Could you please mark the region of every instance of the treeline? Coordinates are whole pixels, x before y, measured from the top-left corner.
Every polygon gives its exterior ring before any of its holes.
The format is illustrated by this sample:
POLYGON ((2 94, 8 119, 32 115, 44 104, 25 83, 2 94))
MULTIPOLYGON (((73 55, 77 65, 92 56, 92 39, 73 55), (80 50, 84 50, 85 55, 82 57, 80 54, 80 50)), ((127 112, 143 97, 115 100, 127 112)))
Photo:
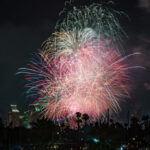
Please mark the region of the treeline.
MULTIPOLYGON (((44 119, 45 118, 39 120, 35 123, 31 123, 32 128, 26 128, 21 126, 19 127, 13 128, 10 126, 5 127, 0 119, 0 150, 18 150, 13 146, 20 145, 22 148, 22 150, 31 150, 35 149, 37 150, 56 149, 60 149, 69 150, 71 147, 77 150, 87 146, 89 150, 97 150, 101 149, 106 150, 115 150, 118 148, 122 147, 126 149, 136 150, 148 147, 150 147, 150 118, 147 114, 140 119, 136 117, 132 117, 130 120, 130 124, 116 122, 112 119, 106 120, 102 120, 98 122, 90 124, 89 122, 89 118, 87 114, 82 114, 78 112, 76 116, 73 128, 68 120, 59 120, 54 124, 52 121, 44 119)), ((19 150, 19 146, 18 149, 19 150)))

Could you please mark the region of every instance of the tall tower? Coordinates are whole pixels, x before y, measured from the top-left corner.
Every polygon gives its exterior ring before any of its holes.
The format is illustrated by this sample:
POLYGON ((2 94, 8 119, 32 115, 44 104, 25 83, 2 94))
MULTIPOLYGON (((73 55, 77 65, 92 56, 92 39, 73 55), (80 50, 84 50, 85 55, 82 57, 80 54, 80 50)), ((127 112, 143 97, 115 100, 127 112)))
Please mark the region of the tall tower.
POLYGON ((106 116, 106 120, 108 125, 109 125, 110 119, 110 111, 111 110, 107 109, 106 116))
POLYGON ((20 113, 18 109, 17 110, 17 105, 11 104, 9 109, 8 116, 8 125, 14 128, 15 127, 19 127, 20 125, 20 120, 19 115, 20 113))

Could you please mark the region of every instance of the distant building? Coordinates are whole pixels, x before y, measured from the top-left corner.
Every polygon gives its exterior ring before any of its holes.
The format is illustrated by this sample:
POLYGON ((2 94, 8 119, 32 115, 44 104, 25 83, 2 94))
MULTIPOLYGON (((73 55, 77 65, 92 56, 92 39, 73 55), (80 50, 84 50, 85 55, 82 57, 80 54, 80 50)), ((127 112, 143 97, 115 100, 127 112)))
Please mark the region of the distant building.
POLYGON ((28 115, 28 111, 26 111, 25 113, 24 111, 22 122, 22 126, 24 126, 26 128, 31 128, 31 126, 29 122, 28 115))
POLYGON ((33 123, 37 122, 38 119, 40 119, 40 113, 41 111, 38 104, 31 104, 29 105, 28 116, 28 122, 30 123, 35 122, 33 123))
POLYGON ((8 125, 12 127, 12 128, 20 126, 20 113, 18 109, 17 110, 17 105, 11 104, 9 109, 8 116, 8 125))

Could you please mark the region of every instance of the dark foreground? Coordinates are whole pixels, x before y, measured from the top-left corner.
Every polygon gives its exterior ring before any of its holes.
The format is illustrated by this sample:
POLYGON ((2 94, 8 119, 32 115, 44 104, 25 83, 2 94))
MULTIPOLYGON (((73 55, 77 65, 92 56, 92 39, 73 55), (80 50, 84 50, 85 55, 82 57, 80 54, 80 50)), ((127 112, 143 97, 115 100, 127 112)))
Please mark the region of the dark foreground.
POLYGON ((112 119, 106 118, 99 121, 93 124, 88 124, 88 115, 84 115, 78 114, 76 120, 76 129, 71 129, 67 120, 60 120, 55 124, 49 120, 41 119, 34 123, 30 123, 30 127, 28 126, 12 127, 11 124, 5 128, 1 121, 0 124, 0 150, 58 150, 150 150, 150 118, 147 114, 140 119, 133 117, 130 119, 128 123, 120 123, 116 122, 112 119))

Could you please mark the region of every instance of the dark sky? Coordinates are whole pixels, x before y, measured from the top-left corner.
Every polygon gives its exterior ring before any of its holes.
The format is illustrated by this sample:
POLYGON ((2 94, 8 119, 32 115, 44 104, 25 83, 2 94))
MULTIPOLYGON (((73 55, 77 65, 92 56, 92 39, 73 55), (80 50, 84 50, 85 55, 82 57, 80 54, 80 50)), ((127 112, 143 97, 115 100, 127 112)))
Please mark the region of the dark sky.
MULTIPOLYGON (((63 9, 64 5, 64 0, 0 0, 0 48, 1 52, 0 59, 0 66, 1 70, 0 77, 1 82, 0 83, 0 117, 6 118, 9 104, 18 104, 18 108, 23 111, 27 107, 28 103, 23 91, 23 78, 17 75, 16 76, 17 69, 21 67, 25 67, 29 57, 32 52, 36 52, 40 47, 41 43, 49 37, 52 32, 54 32, 54 28, 59 12, 63 9)), ((147 70, 135 70, 133 77, 133 83, 134 85, 133 90, 131 93, 131 99, 124 103, 122 107, 122 112, 125 112, 129 109, 136 112, 150 113, 150 0, 113 0, 114 3, 110 2, 110 3, 116 10, 123 11, 131 18, 124 23, 124 20, 122 25, 129 36, 125 42, 125 46, 127 54, 139 51, 143 53, 139 56, 133 57, 132 59, 132 63, 137 65, 144 66, 147 70)), ((76 3, 78 6, 82 3, 88 3, 89 0, 76 0, 76 3)), ((99 2, 107 2, 105 1, 99 0, 99 2)))

